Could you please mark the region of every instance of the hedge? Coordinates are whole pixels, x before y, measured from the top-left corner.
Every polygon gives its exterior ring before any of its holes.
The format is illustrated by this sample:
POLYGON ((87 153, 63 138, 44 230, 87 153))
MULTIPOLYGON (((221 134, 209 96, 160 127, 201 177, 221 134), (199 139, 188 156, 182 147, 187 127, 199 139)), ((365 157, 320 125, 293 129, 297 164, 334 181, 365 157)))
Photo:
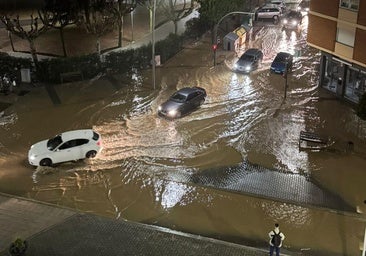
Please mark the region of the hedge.
MULTIPOLYGON (((151 66, 152 50, 151 44, 138 48, 112 52, 102 57, 103 62, 97 53, 77 57, 57 58, 40 60, 35 75, 31 59, 20 59, 7 56, 3 54, 0 55, 0 68, 3 67, 4 70, 0 69, 1 73, 8 73, 16 67, 25 67, 31 69, 32 74, 36 76, 36 80, 47 83, 60 83, 60 74, 75 71, 81 71, 85 79, 90 79, 103 72, 122 73, 126 73, 136 69, 145 69, 151 66)), ((166 39, 156 42, 155 47, 155 54, 160 55, 162 64, 182 50, 184 42, 188 39, 192 38, 196 39, 200 33, 201 36, 206 28, 200 24, 200 19, 193 19, 187 23, 187 28, 185 33, 181 35, 170 34, 166 39)))

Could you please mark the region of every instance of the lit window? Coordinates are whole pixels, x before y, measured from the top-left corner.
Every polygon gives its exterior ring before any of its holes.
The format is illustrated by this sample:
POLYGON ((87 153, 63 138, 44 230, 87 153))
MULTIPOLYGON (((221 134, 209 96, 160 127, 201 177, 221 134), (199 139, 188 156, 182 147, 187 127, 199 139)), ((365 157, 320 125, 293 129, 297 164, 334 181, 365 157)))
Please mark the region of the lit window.
POLYGON ((337 42, 338 42, 345 45, 353 47, 354 46, 355 36, 355 29, 349 28, 344 28, 338 27, 337 32, 337 42))
POLYGON ((354 10, 358 10, 359 6, 359 0, 340 0, 340 7, 349 9, 354 10))

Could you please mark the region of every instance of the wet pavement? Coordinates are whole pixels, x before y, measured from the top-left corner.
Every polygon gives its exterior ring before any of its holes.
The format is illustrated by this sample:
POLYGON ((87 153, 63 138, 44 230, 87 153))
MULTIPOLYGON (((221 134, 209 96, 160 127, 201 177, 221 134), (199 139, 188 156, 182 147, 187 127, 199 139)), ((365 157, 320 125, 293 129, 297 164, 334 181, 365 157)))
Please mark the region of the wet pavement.
MULTIPOLYGON (((88 255, 93 256, 106 255, 110 256, 117 255, 218 255, 227 255, 234 256, 238 255, 257 256, 268 255, 267 250, 249 247, 186 233, 176 231, 164 228, 121 220, 115 220, 99 216, 78 212, 68 209, 8 195, 0 194, 0 222, 2 227, 0 231, 0 251, 3 256, 7 253, 8 245, 17 238, 27 239, 28 245, 26 255, 55 255, 76 256, 88 255)), ((280 255, 289 255, 285 252, 280 255)))
POLYGON ((306 207, 313 206, 343 212, 348 212, 355 213, 356 209, 343 200, 340 196, 324 188, 321 184, 317 184, 308 177, 300 174, 286 173, 280 170, 269 169, 259 165, 255 165, 246 161, 239 165, 226 168, 222 168, 210 170, 204 170, 197 174, 194 174, 191 178, 192 182, 203 186, 207 186, 232 192, 247 194, 258 197, 291 203, 292 204, 298 204, 306 207))

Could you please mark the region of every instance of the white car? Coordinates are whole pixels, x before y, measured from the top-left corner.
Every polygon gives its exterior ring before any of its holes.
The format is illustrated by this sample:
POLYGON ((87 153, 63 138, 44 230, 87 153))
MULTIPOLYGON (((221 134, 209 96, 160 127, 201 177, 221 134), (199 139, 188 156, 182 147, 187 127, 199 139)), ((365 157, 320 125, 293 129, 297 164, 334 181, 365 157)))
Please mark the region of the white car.
POLYGON ((50 139, 41 141, 31 146, 31 147, 28 153, 28 160, 31 165, 36 166, 51 166, 52 164, 94 157, 102 150, 102 140, 100 134, 99 134, 91 129, 85 129, 83 130, 77 130, 64 132, 50 139))

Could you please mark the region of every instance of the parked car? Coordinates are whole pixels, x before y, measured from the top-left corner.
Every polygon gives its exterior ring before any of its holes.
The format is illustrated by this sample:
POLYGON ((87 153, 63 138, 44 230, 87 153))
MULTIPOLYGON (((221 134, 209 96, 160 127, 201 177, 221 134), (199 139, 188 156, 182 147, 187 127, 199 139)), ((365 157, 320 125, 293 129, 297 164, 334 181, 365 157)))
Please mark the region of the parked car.
POLYGON ((297 10, 301 12, 308 13, 310 9, 310 0, 302 0, 299 4, 297 8, 297 10))
POLYGON ((44 140, 32 145, 28 153, 28 160, 31 165, 36 166, 50 166, 54 164, 64 162, 88 158, 94 158, 102 149, 102 140, 100 134, 99 134, 91 129, 85 129, 81 130, 75 130, 62 133, 50 139, 44 140))
POLYGON ((207 95, 205 89, 200 87, 186 87, 181 89, 176 92, 165 102, 158 107, 158 115, 165 117, 169 119, 173 119, 181 117, 190 113, 195 110, 203 104, 207 95))
POLYGON ((273 20, 274 23, 277 23, 282 15, 282 11, 281 8, 276 5, 272 4, 267 4, 257 9, 257 10, 255 13, 255 20, 265 19, 269 19, 273 20))
POLYGON ((293 57, 290 53, 284 52, 279 52, 276 56, 272 63, 270 68, 271 72, 277 73, 280 74, 284 74, 287 67, 287 72, 291 70, 293 65, 293 57))
POLYGON ((236 71, 248 73, 252 71, 257 69, 261 63, 263 58, 263 54, 261 50, 255 48, 251 48, 246 51, 245 52, 234 65, 234 70, 236 71))
POLYGON ((285 2, 282 0, 271 0, 269 3, 281 8, 282 13, 284 13, 285 12, 287 8, 285 2))
POLYGON ((300 28, 302 21, 302 17, 303 19, 302 13, 299 11, 292 10, 287 13, 286 13, 282 19, 283 28, 286 29, 295 30, 300 28))

